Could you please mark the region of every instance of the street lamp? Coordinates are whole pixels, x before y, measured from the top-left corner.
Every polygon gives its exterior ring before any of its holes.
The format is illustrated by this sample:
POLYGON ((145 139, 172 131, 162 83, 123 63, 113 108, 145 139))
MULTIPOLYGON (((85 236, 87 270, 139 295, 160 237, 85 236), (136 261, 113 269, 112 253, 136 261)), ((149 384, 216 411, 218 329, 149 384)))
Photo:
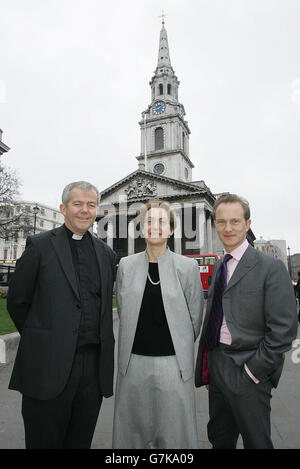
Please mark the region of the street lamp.
POLYGON ((291 279, 292 277, 291 261, 290 252, 290 248, 289 246, 287 247, 288 253, 288 269, 291 279))
POLYGON ((33 234, 35 234, 36 228, 36 223, 37 215, 40 209, 39 208, 36 204, 33 208, 34 218, 34 227, 33 234))

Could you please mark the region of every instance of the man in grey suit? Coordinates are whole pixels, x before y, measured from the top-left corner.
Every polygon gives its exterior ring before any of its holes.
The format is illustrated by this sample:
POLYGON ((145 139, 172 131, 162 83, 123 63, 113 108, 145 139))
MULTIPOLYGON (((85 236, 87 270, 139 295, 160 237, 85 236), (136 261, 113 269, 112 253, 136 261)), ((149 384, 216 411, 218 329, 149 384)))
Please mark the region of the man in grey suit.
POLYGON ((282 370, 285 352, 289 350, 297 332, 297 320, 295 302, 291 280, 284 265, 281 261, 256 250, 248 244, 246 236, 250 226, 250 211, 248 202, 234 194, 224 194, 217 199, 214 209, 214 223, 225 250, 224 258, 216 263, 208 296, 206 315, 201 335, 196 365, 195 380, 196 388, 209 383, 209 410, 208 437, 214 448, 235 448, 239 434, 241 434, 245 448, 273 448, 270 427, 270 404, 272 387, 277 387, 282 370))

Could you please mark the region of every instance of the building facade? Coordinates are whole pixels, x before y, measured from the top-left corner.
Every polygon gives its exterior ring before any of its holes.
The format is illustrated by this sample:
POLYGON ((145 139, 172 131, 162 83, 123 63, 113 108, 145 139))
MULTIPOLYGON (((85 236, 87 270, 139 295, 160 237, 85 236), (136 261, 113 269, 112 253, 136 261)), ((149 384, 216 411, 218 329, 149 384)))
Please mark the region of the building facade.
POLYGON ((15 230, 13 234, 4 239, 0 240, 0 260, 15 260, 21 256, 25 248, 26 242, 28 235, 36 234, 42 232, 50 230, 59 226, 64 223, 64 217, 60 211, 46 205, 31 201, 20 201, 8 210, 10 210, 9 217, 20 215, 20 219, 19 223, 20 229, 15 230))
POLYGON ((4 143, 2 140, 3 131, 4 130, 0 129, 0 158, 2 154, 10 150, 10 148, 5 144, 4 143))
MULTIPOLYGON (((179 82, 171 63, 167 33, 163 20, 160 34, 157 66, 150 82, 151 98, 150 104, 142 113, 142 117, 139 123, 141 136, 141 151, 137 157, 138 169, 101 192, 101 202, 97 219, 98 225, 98 236, 105 240, 116 251, 118 259, 145 249, 145 243, 143 239, 137 213, 142 204, 153 198, 167 200, 171 205, 176 215, 176 228, 173 236, 169 241, 170 248, 180 254, 223 254, 223 247, 218 238, 213 222, 213 207, 216 197, 203 180, 192 181, 192 172, 194 165, 191 160, 189 146, 190 131, 184 106, 179 100, 179 82)), ((250 229, 247 237, 252 245, 255 237, 250 229)))
POLYGON ((271 239, 270 242, 271 244, 279 249, 279 258, 282 260, 288 270, 288 262, 287 249, 286 240, 282 240, 271 239))
POLYGON ((290 256, 290 260, 291 276, 293 281, 296 282, 298 281, 298 272, 300 272, 300 253, 296 253, 290 256))
POLYGON ((256 249, 266 253, 274 257, 282 260, 288 270, 288 261, 287 254, 286 241, 284 240, 268 240, 270 241, 264 240, 261 236, 260 239, 254 241, 254 246, 256 249))

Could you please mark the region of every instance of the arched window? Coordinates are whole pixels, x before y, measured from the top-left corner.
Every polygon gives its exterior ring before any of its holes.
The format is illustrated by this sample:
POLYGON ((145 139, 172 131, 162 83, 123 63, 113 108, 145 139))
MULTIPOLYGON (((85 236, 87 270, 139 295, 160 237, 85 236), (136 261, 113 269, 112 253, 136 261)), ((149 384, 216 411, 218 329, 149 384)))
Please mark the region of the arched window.
POLYGON ((163 138, 163 128, 161 127, 159 127, 155 129, 155 150, 163 149, 164 145, 163 138))
POLYGON ((163 93, 163 85, 161 84, 159 84, 159 94, 162 95, 163 93))
POLYGON ((171 95, 171 84, 168 84, 167 87, 167 91, 168 95, 171 95))

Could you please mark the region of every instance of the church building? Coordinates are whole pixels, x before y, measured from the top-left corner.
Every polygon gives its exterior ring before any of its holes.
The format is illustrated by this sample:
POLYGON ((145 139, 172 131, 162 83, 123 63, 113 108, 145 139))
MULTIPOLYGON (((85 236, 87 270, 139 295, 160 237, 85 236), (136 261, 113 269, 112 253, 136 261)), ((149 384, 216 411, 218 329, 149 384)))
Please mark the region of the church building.
MULTIPOLYGON (((216 197, 203 180, 193 181, 192 173, 194 166, 190 156, 189 145, 190 131, 186 116, 184 105, 179 101, 179 82, 171 64, 167 33, 163 19, 160 34, 157 66, 150 82, 151 92, 151 101, 147 109, 142 112, 142 117, 139 123, 141 135, 141 151, 137 157, 138 169, 101 192, 101 199, 98 217, 98 236, 105 240, 117 254, 118 258, 145 250, 145 242, 142 236, 137 215, 138 208, 152 198, 169 201, 176 216, 176 228, 174 234, 168 241, 171 250, 180 254, 223 254, 223 249, 214 227, 212 213, 216 197)), ((253 233, 249 231, 249 241, 253 243, 253 233)))
POLYGON ((10 148, 5 144, 4 143, 2 140, 3 131, 4 130, 0 129, 0 158, 1 156, 1 155, 10 150, 10 148))

